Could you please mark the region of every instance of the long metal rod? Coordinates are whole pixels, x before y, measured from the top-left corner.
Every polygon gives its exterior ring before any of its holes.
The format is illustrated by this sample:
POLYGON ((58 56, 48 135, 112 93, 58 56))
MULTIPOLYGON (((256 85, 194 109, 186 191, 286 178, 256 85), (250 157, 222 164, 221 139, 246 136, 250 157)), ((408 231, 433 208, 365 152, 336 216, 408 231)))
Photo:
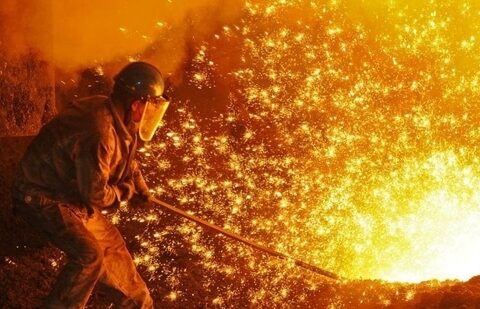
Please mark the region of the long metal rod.
POLYGON ((288 256, 288 255, 281 253, 259 244, 253 242, 241 236, 221 228, 202 219, 195 216, 191 215, 186 212, 175 207, 165 202, 159 200, 155 198, 152 198, 152 201, 173 213, 179 215, 204 227, 213 230, 226 236, 237 241, 239 241, 249 246, 264 252, 282 259, 292 260, 296 265, 335 280, 340 278, 335 274, 305 262, 288 256))

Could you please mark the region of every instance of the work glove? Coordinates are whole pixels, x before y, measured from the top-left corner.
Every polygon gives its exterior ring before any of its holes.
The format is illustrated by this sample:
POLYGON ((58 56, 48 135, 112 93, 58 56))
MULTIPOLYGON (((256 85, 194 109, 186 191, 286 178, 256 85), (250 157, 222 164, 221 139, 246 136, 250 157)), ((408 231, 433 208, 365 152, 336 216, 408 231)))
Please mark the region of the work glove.
POLYGON ((139 192, 139 193, 135 195, 139 197, 138 198, 144 202, 148 202, 152 201, 152 194, 147 190, 148 191, 139 192))
POLYGON ((134 196, 135 192, 135 187, 134 183, 131 179, 123 182, 117 185, 117 198, 121 201, 127 201, 131 199, 134 196))
POLYGON ((152 200, 152 196, 149 191, 144 191, 138 193, 134 195, 130 201, 130 202, 133 207, 140 208, 151 208, 153 205, 152 200))

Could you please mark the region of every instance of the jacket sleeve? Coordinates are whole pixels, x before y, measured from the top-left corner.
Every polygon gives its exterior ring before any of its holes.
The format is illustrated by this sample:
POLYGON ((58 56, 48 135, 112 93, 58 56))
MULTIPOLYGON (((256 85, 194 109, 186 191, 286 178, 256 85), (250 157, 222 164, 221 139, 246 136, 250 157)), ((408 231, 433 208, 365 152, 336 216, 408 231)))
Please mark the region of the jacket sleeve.
POLYGON ((116 187, 109 184, 110 166, 115 147, 115 140, 112 129, 110 131, 94 135, 84 139, 78 146, 75 158, 75 164, 78 188, 80 194, 84 203, 94 207, 102 208, 111 206, 114 202, 118 200, 119 193, 116 187))
POLYGON ((149 194, 149 190, 138 163, 136 160, 133 160, 131 164, 131 171, 136 193, 142 196, 148 196, 149 194))

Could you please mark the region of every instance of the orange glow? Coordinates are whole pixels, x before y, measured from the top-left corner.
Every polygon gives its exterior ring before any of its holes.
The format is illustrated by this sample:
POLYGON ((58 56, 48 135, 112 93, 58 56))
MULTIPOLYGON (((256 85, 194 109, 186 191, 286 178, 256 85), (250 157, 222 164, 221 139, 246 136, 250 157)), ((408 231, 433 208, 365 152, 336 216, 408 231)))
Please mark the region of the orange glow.
MULTIPOLYGON (((350 279, 364 278, 414 282, 431 279, 466 279, 480 273, 480 244, 476 240, 480 232, 480 94, 480 56, 478 43, 480 2, 472 1, 401 0, 397 1, 313 1, 289 0, 235 1, 235 5, 218 11, 219 1, 173 1, 165 1, 155 10, 158 1, 149 1, 150 12, 143 16, 135 1, 132 10, 122 10, 106 23, 107 29, 80 27, 71 15, 56 21, 65 28, 57 28, 54 60, 62 69, 107 63, 134 59, 151 60, 177 82, 171 106, 159 131, 139 154, 149 184, 158 198, 167 197, 184 210, 252 240, 350 279), (81 42, 78 54, 71 54, 72 41, 81 42), (108 38, 102 46, 97 41, 108 38)), ((209 275, 201 287, 211 292, 213 305, 229 304, 241 292, 255 305, 273 308, 287 299, 301 302, 309 293, 292 293, 289 284, 303 278, 311 291, 321 289, 321 277, 307 277, 291 263, 268 258, 219 236, 209 242, 199 226, 179 219, 178 224, 162 225, 162 209, 133 213, 123 208, 111 219, 117 224, 136 224, 144 229, 134 237, 138 245, 134 255, 136 263, 148 271, 152 285, 159 279, 168 289, 165 300, 177 303, 190 296, 182 290, 182 282, 187 282, 185 272, 170 268, 169 259, 183 255, 170 245, 172 241, 184 242, 189 253, 199 258, 198 266, 209 275), (241 272, 249 272, 262 283, 252 287, 236 280, 241 272), (235 282, 223 290, 210 284, 218 277, 235 282)), ((110 3, 98 11, 90 10, 86 21, 99 26, 110 9, 110 3)), ((63 4, 55 3, 55 17, 62 11, 63 4)), ((414 292, 407 292, 404 298, 412 300, 414 292)))
MULTIPOLYGON (((190 84, 199 89, 212 88, 218 83, 239 85, 239 91, 231 91, 232 112, 212 119, 226 126, 245 126, 243 132, 215 135, 200 128, 194 115, 183 109, 178 114, 187 125, 178 128, 172 123, 164 126, 162 147, 151 146, 151 159, 165 165, 164 159, 169 152, 182 151, 187 172, 171 177, 160 184, 161 190, 177 196, 180 205, 233 231, 239 231, 260 242, 272 244, 275 249, 351 278, 378 278, 393 281, 415 281, 452 278, 466 279, 480 271, 480 247, 473 241, 478 234, 480 171, 478 164, 479 133, 475 121, 478 117, 478 56, 475 48, 476 10, 473 3, 414 1, 363 1, 353 4, 341 1, 318 2, 292 1, 245 2, 245 16, 235 24, 226 26, 209 41, 202 42, 194 59, 190 84), (462 20, 464 28, 455 27, 462 20)), ((171 160, 169 166, 180 164, 171 160)))

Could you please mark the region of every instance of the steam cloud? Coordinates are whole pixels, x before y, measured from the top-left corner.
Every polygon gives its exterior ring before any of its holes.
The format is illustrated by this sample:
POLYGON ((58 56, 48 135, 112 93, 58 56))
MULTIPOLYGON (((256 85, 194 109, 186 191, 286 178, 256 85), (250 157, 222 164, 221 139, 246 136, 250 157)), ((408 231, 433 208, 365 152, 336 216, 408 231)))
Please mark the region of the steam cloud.
POLYGON ((15 56, 31 50, 39 51, 42 56, 62 70, 71 71, 99 64, 123 61, 130 57, 151 61, 160 67, 164 73, 174 75, 179 68, 186 54, 189 43, 211 34, 222 24, 233 22, 241 11, 241 1, 233 0, 226 5, 224 1, 216 0, 177 1, 173 0, 109 1, 76 1, 42 0, 33 1, 21 0, 3 0, 0 9, 0 47, 7 56, 15 56))

